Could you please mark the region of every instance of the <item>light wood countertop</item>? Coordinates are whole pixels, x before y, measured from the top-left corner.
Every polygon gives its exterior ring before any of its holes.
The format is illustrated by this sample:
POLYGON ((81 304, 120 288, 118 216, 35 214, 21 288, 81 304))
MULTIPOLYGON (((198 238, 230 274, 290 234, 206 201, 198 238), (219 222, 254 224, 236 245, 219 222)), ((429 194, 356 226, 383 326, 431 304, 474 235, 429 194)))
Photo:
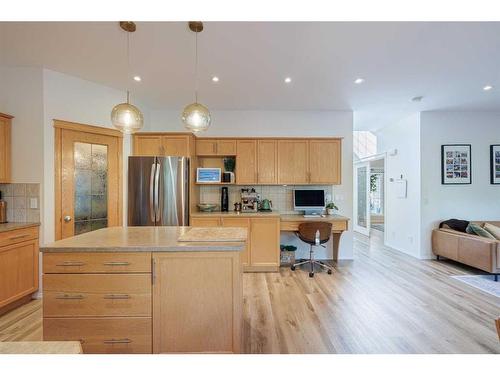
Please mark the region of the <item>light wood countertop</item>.
POLYGON ((299 221, 303 222, 314 221, 326 221, 330 222, 335 221, 342 221, 342 222, 351 220, 347 217, 346 217, 339 215, 327 215, 315 217, 304 217, 303 215, 295 214, 282 214, 284 215, 280 215, 281 222, 282 221, 299 221))
POLYGON ((276 211, 272 211, 268 212, 264 211, 252 212, 238 212, 232 211, 224 212, 216 211, 214 212, 195 212, 190 214, 191 217, 250 217, 248 218, 255 217, 280 217, 280 213, 276 211))
POLYGON ((7 223, 1 223, 0 226, 0 233, 24 228, 40 226, 40 223, 34 222, 11 222, 7 223))
POLYGON ((36 341, 30 342, 26 341, 24 342, 0 342, 0 354, 82 354, 83 352, 80 342, 76 341, 36 341))
POLYGON ((204 236, 202 242, 192 238, 187 242, 181 242, 177 239, 181 236, 185 237, 192 227, 164 227, 111 227, 98 230, 68 238, 41 247, 41 252, 160 252, 188 252, 211 251, 240 251, 244 249, 247 236, 247 230, 243 228, 211 228, 204 236), (214 241, 221 238, 231 239, 226 242, 214 241))

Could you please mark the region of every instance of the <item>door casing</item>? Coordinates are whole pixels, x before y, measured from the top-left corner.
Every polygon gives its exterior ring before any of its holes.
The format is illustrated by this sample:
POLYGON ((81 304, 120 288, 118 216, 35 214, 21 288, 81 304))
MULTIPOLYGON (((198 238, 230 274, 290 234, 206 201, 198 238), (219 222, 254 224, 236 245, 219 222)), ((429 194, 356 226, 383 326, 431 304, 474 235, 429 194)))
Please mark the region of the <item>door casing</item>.
POLYGON ((54 162, 55 170, 55 240, 62 240, 62 220, 63 216, 62 209, 62 195, 63 191, 62 187, 63 179, 63 139, 64 131, 67 130, 74 132, 80 132, 84 135, 105 136, 117 137, 117 154, 118 159, 117 166, 117 190, 118 194, 117 221, 116 225, 121 226, 123 222, 123 134, 119 131, 113 129, 55 119, 53 124, 55 132, 55 158, 54 162))

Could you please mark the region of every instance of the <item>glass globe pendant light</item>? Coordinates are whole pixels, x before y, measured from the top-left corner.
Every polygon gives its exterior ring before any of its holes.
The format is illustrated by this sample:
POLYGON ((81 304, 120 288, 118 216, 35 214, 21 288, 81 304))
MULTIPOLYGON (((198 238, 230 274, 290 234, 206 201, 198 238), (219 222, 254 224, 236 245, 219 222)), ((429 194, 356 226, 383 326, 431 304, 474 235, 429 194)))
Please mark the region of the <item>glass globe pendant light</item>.
POLYGON ((186 106, 183 111, 181 118, 186 128, 195 133, 201 132, 206 130, 209 128, 211 121, 211 114, 207 107, 202 104, 198 103, 198 56, 197 43, 198 33, 203 30, 203 22, 189 22, 189 27, 191 31, 195 32, 196 37, 195 46, 195 102, 186 106))
MULTIPOLYGON (((144 123, 142 112, 135 106, 130 103, 130 96, 128 88, 127 90, 127 99, 126 103, 120 103, 113 108, 111 112, 111 120, 114 127, 126 134, 131 134, 136 132, 142 128, 144 123)), ((130 33, 135 32, 136 26, 134 22, 120 22, 120 27, 127 32, 127 85, 128 87, 130 66, 129 51, 129 41, 130 33)))

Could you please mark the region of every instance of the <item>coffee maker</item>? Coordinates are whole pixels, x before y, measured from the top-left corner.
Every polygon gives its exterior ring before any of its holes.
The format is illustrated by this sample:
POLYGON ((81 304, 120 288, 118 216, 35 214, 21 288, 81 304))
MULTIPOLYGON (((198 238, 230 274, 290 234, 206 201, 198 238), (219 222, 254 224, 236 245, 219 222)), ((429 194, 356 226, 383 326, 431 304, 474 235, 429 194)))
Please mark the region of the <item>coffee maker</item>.
POLYGON ((241 189, 241 202, 242 206, 241 211, 244 212, 257 212, 258 210, 259 194, 257 193, 256 192, 254 188, 245 188, 241 189))

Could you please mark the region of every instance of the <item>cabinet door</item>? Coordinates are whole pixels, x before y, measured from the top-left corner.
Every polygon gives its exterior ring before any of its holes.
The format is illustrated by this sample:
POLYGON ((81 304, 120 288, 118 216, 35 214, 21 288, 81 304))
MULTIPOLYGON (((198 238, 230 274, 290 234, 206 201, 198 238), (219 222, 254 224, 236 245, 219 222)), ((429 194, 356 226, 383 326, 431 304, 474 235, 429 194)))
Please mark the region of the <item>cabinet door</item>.
POLYGON ((0 116, 0 183, 6 183, 10 182, 11 166, 11 120, 0 116))
POLYGON ((225 140, 218 140, 217 143, 217 154, 221 156, 227 156, 236 155, 237 146, 236 144, 236 140, 227 140, 223 139, 225 140))
POLYGON ((133 156, 155 156, 162 155, 162 143, 161 136, 133 135, 133 156))
POLYGON ((196 142, 196 155, 201 156, 210 156, 217 155, 217 141, 213 139, 197 139, 196 142))
POLYGON ((242 308, 242 275, 238 252, 228 251, 214 252, 156 253, 152 256, 156 275, 153 287, 153 353, 192 353, 239 352, 241 340, 242 308))
POLYGON ((309 140, 309 159, 310 183, 321 184, 341 184, 341 140, 337 139, 335 140, 309 140))
POLYGON ((306 184, 309 182, 308 167, 309 166, 308 159, 308 140, 278 140, 278 184, 306 184))
POLYGON ((258 165, 257 182, 260 184, 277 184, 277 140, 258 140, 257 167, 258 165))
POLYGON ((39 251, 38 246, 38 239, 29 241, 7 246, 0 248, 0 307, 4 306, 34 292, 38 289, 38 266, 39 262, 38 255, 39 251))
POLYGON ((250 262, 252 267, 256 270, 270 270, 277 271, 280 264, 280 250, 279 246, 280 224, 279 218, 256 218, 251 220, 250 245, 250 262))
MULTIPOLYGON (((222 220, 222 227, 239 227, 246 228, 250 233, 250 223, 250 219, 246 218, 237 218, 224 217, 222 220)), ((246 248, 240 253, 240 258, 242 266, 248 266, 250 259, 250 255, 249 251, 251 246, 250 243, 250 234, 248 232, 248 236, 247 244, 246 248)))
POLYGON ((236 184, 249 184, 256 183, 257 178, 257 142, 254 140, 238 140, 237 143, 236 170, 236 184))
POLYGON ((161 136, 162 153, 159 155, 168 156, 183 156, 188 157, 190 156, 189 143, 189 135, 184 136, 161 136))
POLYGON ((194 217, 196 218, 191 218, 190 225, 190 226, 199 227, 216 227, 220 226, 220 218, 218 217, 194 217))

